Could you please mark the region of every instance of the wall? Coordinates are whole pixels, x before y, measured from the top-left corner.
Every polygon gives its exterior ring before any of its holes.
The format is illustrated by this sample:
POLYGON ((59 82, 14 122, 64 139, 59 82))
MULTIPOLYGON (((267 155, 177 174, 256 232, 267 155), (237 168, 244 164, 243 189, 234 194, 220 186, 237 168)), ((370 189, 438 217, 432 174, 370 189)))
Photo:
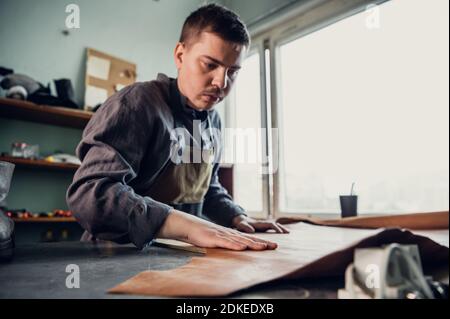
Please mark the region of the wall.
POLYGON ((256 20, 264 17, 266 19, 275 14, 281 9, 289 6, 290 7, 297 5, 306 1, 304 0, 244 0, 246 1, 238 0, 223 0, 222 2, 224 5, 238 13, 244 21, 250 26, 254 24, 256 20))

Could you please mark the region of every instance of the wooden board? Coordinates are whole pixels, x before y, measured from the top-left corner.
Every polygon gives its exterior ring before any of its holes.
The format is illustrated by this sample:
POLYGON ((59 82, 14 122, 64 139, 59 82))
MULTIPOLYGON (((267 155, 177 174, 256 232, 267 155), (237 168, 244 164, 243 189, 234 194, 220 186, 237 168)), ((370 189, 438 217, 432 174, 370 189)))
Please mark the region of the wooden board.
MULTIPOLYGON (((90 48, 87 49, 86 74, 85 82, 86 84, 86 92, 90 86, 108 91, 107 92, 107 97, 109 97, 117 91, 117 86, 127 86, 136 82, 137 73, 137 66, 133 63, 90 48), (89 62, 92 57, 104 61, 109 61, 109 65, 106 79, 93 76, 90 75, 89 68, 89 62)), ((87 105, 87 101, 85 101, 85 110, 90 110, 96 105, 87 105)), ((84 96, 87 97, 87 94, 84 96)))

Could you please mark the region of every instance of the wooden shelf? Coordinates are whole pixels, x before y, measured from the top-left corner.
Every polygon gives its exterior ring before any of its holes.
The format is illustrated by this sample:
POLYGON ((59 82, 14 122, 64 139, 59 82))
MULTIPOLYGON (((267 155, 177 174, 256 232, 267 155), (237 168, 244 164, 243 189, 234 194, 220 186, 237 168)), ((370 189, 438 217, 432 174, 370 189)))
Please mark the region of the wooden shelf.
POLYGON ((76 219, 72 217, 36 217, 34 218, 12 218, 14 222, 19 223, 47 223, 66 222, 76 222, 76 219))
POLYGON ((94 113, 85 111, 61 107, 38 105, 31 102, 13 99, 4 98, 0 98, 0 116, 8 118, 28 121, 53 125, 67 127, 82 129, 86 126, 93 114, 94 113))
POLYGON ((67 163, 55 163, 43 160, 37 160, 20 158, 7 156, 0 156, 0 161, 3 161, 12 163, 19 167, 36 168, 40 168, 53 170, 66 171, 74 172, 78 169, 79 165, 67 163))

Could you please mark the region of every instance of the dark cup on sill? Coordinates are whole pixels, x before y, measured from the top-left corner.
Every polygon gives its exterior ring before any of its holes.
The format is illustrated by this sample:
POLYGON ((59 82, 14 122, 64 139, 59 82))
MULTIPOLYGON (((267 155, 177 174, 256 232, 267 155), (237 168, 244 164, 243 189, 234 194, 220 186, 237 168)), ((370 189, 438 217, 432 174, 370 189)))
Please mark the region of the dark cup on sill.
POLYGON ((354 195, 347 195, 345 196, 340 196, 341 214, 341 218, 353 217, 357 216, 357 204, 358 196, 354 195))

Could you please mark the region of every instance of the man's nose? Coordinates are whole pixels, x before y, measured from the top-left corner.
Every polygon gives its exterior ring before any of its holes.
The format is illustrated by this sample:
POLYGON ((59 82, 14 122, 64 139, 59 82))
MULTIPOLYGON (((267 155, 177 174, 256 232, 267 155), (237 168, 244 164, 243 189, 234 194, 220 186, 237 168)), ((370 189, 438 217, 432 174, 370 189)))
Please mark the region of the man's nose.
POLYGON ((224 68, 219 68, 216 73, 215 71, 214 78, 212 84, 212 85, 217 87, 222 90, 224 90, 227 86, 228 85, 227 80, 227 70, 224 68))

